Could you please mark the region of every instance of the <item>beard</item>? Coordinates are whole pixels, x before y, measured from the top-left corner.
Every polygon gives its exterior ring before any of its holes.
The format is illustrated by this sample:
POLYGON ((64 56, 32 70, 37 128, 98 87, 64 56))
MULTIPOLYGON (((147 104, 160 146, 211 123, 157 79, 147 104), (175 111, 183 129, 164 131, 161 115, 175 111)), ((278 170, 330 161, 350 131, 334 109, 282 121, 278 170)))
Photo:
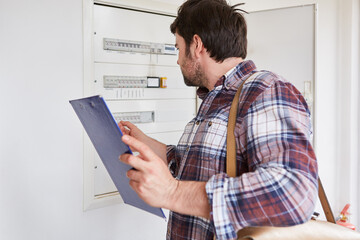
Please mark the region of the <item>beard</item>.
POLYGON ((188 69, 188 71, 186 71, 183 69, 181 69, 183 75, 184 81, 184 82, 187 86, 204 87, 204 83, 206 82, 206 77, 199 63, 194 60, 191 58, 189 58, 189 60, 186 65, 186 69, 188 69))

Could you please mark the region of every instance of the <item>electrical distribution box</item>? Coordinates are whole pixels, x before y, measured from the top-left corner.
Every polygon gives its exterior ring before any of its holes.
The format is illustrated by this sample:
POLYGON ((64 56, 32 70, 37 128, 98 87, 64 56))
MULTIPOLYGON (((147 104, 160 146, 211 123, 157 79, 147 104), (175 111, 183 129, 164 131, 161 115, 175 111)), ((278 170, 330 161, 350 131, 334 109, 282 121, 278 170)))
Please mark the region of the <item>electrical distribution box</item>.
MULTIPOLYGON (((94 56, 93 69, 93 78, 88 86, 88 95, 103 95, 116 121, 124 120, 132 122, 146 134, 166 144, 177 144, 184 127, 196 115, 196 97, 195 88, 188 87, 184 84, 183 77, 177 62, 177 50, 175 46, 175 37, 169 30, 170 24, 174 21, 174 17, 152 13, 99 5, 95 4, 93 10, 93 52, 94 56)), ((122 201, 102 162, 88 139, 85 139, 86 162, 85 179, 85 210, 122 201)))

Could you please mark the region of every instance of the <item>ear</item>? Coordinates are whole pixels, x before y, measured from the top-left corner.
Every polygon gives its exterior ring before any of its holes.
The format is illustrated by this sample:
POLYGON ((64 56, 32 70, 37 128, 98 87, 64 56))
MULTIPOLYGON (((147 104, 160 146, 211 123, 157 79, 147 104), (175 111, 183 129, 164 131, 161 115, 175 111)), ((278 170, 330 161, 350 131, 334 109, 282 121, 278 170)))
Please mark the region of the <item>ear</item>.
POLYGON ((206 49, 205 49, 202 41, 199 35, 195 34, 193 37, 194 54, 195 57, 198 58, 205 52, 206 54, 206 49))

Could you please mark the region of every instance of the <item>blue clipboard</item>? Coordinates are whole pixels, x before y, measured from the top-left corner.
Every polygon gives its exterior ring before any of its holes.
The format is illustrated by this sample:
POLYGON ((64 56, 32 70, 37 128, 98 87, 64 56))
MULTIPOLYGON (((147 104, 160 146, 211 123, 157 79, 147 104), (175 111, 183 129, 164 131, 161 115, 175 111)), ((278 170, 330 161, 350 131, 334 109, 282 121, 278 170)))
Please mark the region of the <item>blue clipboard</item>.
POLYGON ((102 161, 117 189, 120 195, 125 203, 141 209, 163 218, 166 218, 161 208, 154 208, 145 203, 129 185, 129 180, 126 175, 126 172, 132 168, 131 166, 120 162, 119 157, 121 154, 128 153, 132 154, 129 146, 122 142, 121 137, 123 135, 114 118, 108 108, 104 99, 100 96, 94 96, 90 97, 69 101, 76 113, 102 161))

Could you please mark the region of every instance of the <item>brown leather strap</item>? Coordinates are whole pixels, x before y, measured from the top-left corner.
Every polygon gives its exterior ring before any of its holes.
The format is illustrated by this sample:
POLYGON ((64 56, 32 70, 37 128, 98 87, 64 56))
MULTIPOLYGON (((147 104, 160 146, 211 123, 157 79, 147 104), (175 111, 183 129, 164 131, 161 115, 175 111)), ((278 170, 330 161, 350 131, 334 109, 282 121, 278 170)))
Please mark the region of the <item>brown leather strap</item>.
MULTIPOLYGON (((228 122, 227 137, 227 150, 226 169, 227 175, 231 177, 237 177, 236 156, 236 146, 235 137, 234 133, 237 115, 238 105, 240 96, 244 83, 256 74, 253 74, 245 80, 243 82, 238 89, 236 94, 231 105, 228 122)), ((325 191, 322 185, 320 178, 318 178, 318 188, 319 192, 318 193, 322 207, 324 211, 327 221, 330 222, 335 223, 335 219, 333 214, 328 200, 326 196, 325 191)))
POLYGON ((255 75, 260 72, 255 72, 242 82, 237 91, 232 102, 229 113, 227 133, 227 151, 226 168, 226 172, 228 176, 232 177, 236 177, 237 176, 236 157, 236 145, 234 132, 235 128, 238 109, 238 105, 240 96, 243 86, 244 85, 246 81, 255 76, 255 75))
POLYGON ((318 189, 319 193, 318 193, 321 204, 327 220, 329 222, 336 223, 334 216, 332 211, 328 200, 324 189, 321 181, 319 176, 318 181, 318 189))
POLYGON ((241 93, 242 89, 243 86, 247 79, 246 78, 241 84, 236 93, 233 101, 230 108, 228 123, 227 134, 227 154, 226 171, 229 177, 235 177, 237 176, 236 167, 236 148, 235 137, 234 133, 236 121, 238 107, 239 97, 241 93))

